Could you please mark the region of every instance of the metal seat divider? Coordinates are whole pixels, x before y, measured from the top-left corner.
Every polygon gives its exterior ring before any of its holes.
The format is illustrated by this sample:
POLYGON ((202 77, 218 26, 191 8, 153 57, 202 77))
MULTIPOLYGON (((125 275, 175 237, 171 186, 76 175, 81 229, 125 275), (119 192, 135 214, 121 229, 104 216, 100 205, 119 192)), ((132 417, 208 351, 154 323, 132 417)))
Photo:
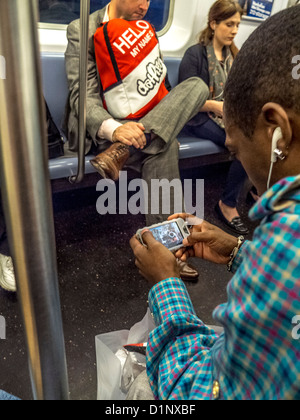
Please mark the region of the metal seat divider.
POLYGON ((80 46, 79 69, 79 106, 78 131, 79 135, 78 144, 78 171, 76 176, 70 178, 70 183, 79 183, 84 179, 85 173, 85 151, 86 129, 86 112, 87 103, 86 99, 87 93, 87 81, 88 59, 89 28, 90 0, 81 0, 80 5, 80 46))

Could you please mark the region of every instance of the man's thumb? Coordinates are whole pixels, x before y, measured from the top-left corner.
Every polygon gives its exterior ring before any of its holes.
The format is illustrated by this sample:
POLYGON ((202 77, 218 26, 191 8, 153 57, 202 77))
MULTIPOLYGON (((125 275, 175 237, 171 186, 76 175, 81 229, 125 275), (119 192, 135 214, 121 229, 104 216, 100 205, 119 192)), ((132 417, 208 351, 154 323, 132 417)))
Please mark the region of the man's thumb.
POLYGON ((156 241, 152 233, 148 230, 144 230, 141 235, 144 243, 147 247, 152 247, 150 246, 154 243, 156 243, 156 241))

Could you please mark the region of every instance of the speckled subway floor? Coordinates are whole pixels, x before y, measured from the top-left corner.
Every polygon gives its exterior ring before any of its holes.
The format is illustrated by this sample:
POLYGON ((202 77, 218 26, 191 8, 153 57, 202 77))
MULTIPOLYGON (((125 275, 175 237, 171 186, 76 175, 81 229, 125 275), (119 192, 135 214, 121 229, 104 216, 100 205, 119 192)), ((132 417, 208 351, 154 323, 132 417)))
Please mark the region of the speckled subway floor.
MULTIPOLYGON (((95 400, 97 393, 97 380, 95 342, 95 335, 115 330, 127 329, 142 319, 146 312, 149 287, 146 281, 141 278, 134 264, 133 256, 129 246, 129 240, 136 231, 145 225, 144 216, 105 215, 101 217, 96 210, 96 202, 99 195, 93 186, 53 194, 60 294, 66 349, 70 394, 71 400, 95 400)), ((0 315, 6 319, 6 340, 0 340, 0 388, 25 400, 33 399, 28 367, 24 333, 17 296, 0 290, 0 315)), ((199 283, 187 285, 198 316, 206 323, 213 324, 212 313, 216 306, 226 301, 226 286, 231 277, 224 267, 201 261, 192 260, 201 273, 199 283)), ((220 196, 226 176, 227 164, 221 164, 194 170, 182 170, 182 178, 205 179, 205 216, 207 220, 222 227, 215 215, 213 209, 220 196)), ((239 208, 242 215, 246 221, 249 208, 242 198, 239 208)), ((248 221, 252 232, 255 225, 248 221)))

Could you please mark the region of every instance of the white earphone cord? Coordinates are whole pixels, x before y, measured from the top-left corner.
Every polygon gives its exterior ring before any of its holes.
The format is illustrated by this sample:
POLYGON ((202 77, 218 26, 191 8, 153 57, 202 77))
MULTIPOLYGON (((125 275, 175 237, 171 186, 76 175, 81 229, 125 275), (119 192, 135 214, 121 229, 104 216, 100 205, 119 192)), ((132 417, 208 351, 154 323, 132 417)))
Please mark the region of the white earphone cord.
POLYGON ((271 164, 269 174, 267 186, 268 191, 270 188, 271 181, 273 170, 274 162, 271 162, 271 164))

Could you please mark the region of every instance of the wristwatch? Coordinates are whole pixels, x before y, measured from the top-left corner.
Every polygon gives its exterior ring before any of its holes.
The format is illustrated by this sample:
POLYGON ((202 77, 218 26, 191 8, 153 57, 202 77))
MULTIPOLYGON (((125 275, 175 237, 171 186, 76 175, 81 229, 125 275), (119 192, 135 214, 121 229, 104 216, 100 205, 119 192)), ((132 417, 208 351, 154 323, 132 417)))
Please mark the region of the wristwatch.
POLYGON ((236 247, 233 250, 230 256, 230 260, 227 266, 228 271, 231 272, 232 267, 234 260, 236 257, 239 251, 245 240, 244 236, 240 236, 238 239, 238 243, 236 247))

